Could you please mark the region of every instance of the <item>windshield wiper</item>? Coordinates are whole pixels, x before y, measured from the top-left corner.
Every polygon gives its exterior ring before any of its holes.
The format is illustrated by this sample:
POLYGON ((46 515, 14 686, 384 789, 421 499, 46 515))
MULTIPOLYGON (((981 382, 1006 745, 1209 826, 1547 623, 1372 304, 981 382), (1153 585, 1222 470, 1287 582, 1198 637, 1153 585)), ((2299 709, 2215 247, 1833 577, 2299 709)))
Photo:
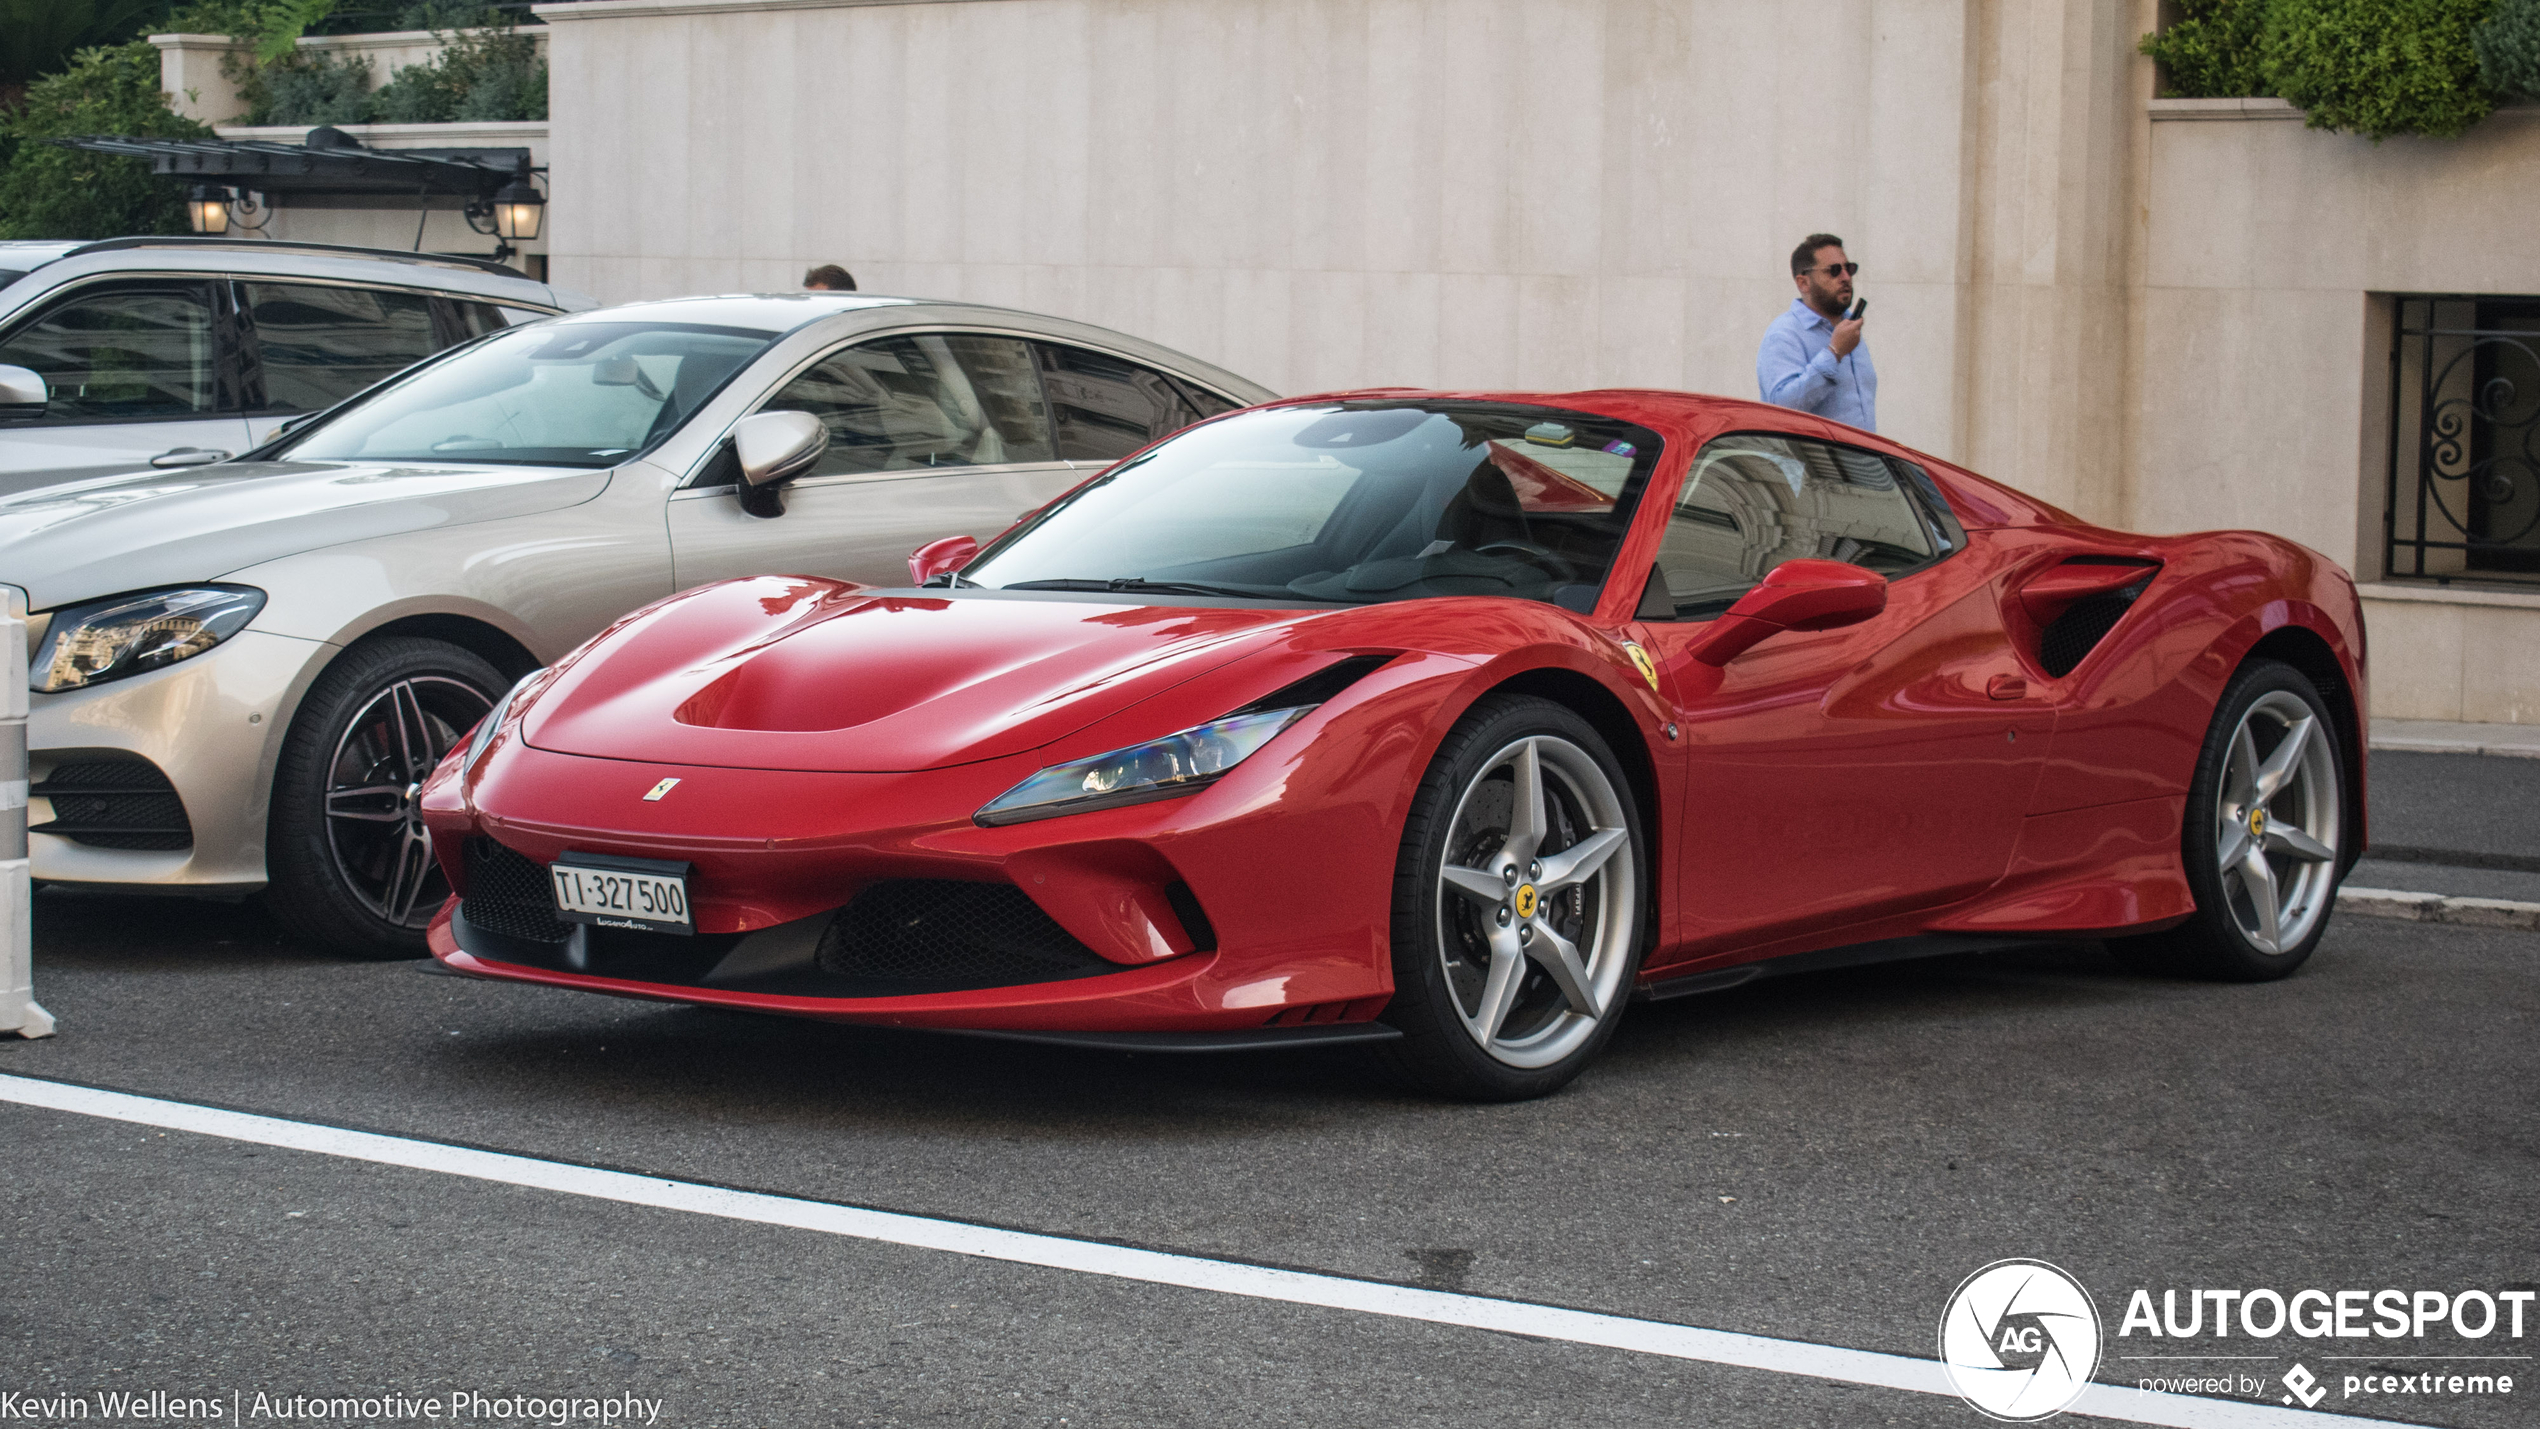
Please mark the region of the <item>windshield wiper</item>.
POLYGON ((1190 582, 1154 581, 1133 577, 1116 577, 1105 579, 1077 578, 1057 578, 1017 582, 1001 587, 1008 590, 1047 590, 1177 594, 1255 599, 1269 598, 1265 591, 1190 582))

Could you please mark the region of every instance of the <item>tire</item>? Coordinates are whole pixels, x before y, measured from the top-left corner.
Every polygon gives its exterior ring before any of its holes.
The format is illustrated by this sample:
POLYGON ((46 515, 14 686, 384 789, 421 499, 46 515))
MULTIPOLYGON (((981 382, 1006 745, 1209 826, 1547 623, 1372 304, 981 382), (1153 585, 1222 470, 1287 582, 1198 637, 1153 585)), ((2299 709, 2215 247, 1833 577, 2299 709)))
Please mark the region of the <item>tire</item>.
POLYGON ((1517 1100, 1549 1094, 1575 1077, 1609 1040, 1631 992, 1649 930, 1649 860, 1636 806, 1618 762, 1595 730, 1569 709, 1535 697, 1493 695, 1477 703, 1447 736, 1416 792, 1400 843, 1390 937, 1396 990, 1383 1018, 1405 1034, 1383 1052, 1397 1073, 1430 1093, 1471 1100, 1517 1100), (1518 788, 1530 771, 1538 791, 1539 829, 1512 828, 1518 788))
POLYGON ((2167 932, 2111 941, 2119 960, 2139 970, 2234 981, 2269 981, 2290 975, 2308 958, 2326 930, 2351 839, 2344 803, 2345 760, 2335 721, 2315 687, 2299 670, 2262 659, 2242 666, 2225 690, 2190 782, 2181 856, 2197 910, 2187 922, 2167 932))
POLYGON ((424 956, 424 931, 448 892, 418 815, 418 790, 436 763, 481 718, 508 683, 491 663, 460 647, 428 638, 387 637, 355 645, 326 669, 300 704, 278 762, 268 823, 266 907, 292 934, 356 958, 386 959, 424 956))

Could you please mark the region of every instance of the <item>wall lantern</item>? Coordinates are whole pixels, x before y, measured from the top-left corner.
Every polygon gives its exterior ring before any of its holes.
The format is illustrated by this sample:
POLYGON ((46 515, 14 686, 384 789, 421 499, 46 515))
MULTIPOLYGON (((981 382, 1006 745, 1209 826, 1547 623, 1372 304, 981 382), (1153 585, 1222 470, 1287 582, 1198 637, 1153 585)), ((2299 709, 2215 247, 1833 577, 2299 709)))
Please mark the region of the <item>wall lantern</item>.
POLYGON ((492 256, 499 263, 515 255, 514 243, 534 241, 541 232, 545 199, 532 181, 531 172, 524 164, 507 183, 489 197, 480 197, 468 203, 463 216, 474 231, 498 236, 498 245, 492 256))
POLYGON ((204 235, 220 235, 226 233, 230 224, 229 214, 230 190, 220 187, 197 185, 191 188, 186 204, 189 226, 194 233, 204 235))
POLYGON ((506 241, 533 241, 540 235, 545 199, 532 184, 516 180, 499 191, 493 199, 496 234, 506 241))

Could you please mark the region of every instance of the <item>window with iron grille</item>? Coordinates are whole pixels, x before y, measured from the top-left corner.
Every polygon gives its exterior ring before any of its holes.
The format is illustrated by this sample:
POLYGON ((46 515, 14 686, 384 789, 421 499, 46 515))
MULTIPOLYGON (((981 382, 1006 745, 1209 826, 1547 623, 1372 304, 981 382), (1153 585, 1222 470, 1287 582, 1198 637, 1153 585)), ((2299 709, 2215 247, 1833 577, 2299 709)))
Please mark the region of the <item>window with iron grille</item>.
POLYGON ((2391 364, 2391 438, 2384 569, 2388 578, 2540 584, 2540 297, 2406 295, 2397 298, 2391 364))

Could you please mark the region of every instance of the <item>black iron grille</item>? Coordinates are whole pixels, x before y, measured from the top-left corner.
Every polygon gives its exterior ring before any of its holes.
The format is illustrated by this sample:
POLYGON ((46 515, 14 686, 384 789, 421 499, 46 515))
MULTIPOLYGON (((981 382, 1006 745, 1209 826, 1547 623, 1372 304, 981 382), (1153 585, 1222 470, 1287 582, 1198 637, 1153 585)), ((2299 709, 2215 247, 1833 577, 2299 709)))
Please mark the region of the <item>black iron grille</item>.
POLYGON ((461 911, 471 924, 502 936, 559 943, 568 937, 571 927, 555 915, 552 885, 546 869, 529 858, 487 837, 469 837, 462 846, 466 879, 461 911))
POLYGON ((1070 979, 1120 971, 1069 934, 1014 885, 940 880, 893 880, 868 887, 834 919, 818 946, 817 965, 823 973, 854 980, 914 985, 909 990, 951 991, 1070 979))
POLYGON ((190 823, 180 798, 164 773, 148 761, 114 760, 62 764, 54 768, 45 780, 30 787, 29 794, 52 800, 53 818, 29 831, 55 834, 89 846, 120 850, 175 851, 192 847, 190 823))
POLYGON ((2091 597, 2078 601, 2061 613, 2042 633, 2039 658, 2041 665, 2050 676, 2060 679, 2075 668, 2124 615, 2135 599, 2131 593, 2091 597))

